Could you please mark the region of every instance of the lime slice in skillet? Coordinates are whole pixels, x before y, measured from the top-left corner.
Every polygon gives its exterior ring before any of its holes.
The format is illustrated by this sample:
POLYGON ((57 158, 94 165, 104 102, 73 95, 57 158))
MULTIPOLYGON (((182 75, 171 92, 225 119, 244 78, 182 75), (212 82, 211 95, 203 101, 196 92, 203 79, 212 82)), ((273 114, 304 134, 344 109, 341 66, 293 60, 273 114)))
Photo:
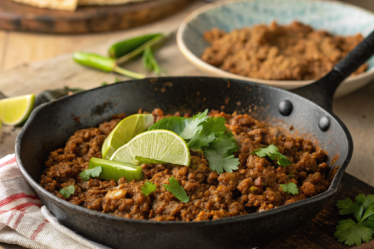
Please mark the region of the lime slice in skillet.
POLYGON ((143 179, 143 172, 141 167, 129 164, 97 158, 91 158, 89 162, 89 167, 87 168, 92 169, 100 166, 102 167, 102 171, 99 176, 100 179, 103 179, 109 181, 113 179, 117 182, 119 178, 124 177, 128 181, 132 181, 134 178, 137 182, 138 181, 143 179))
POLYGON ((35 96, 36 95, 32 94, 31 95, 27 95, 18 97, 8 98, 0 100, 0 120, 3 124, 8 125, 18 125, 24 122, 28 117, 33 109, 35 100, 35 96))
POLYGON ((125 145, 120 148, 112 155, 111 160, 127 163, 138 165, 142 162, 147 163, 166 163, 189 166, 190 160, 190 156, 189 149, 185 141, 175 133, 167 130, 152 130, 150 131, 144 132, 138 135, 125 145))
POLYGON ((109 159, 116 150, 122 146, 127 143, 134 137, 140 133, 148 129, 154 122, 154 118, 152 114, 136 114, 128 117, 122 120, 112 131, 105 140, 102 147, 102 158, 109 159))

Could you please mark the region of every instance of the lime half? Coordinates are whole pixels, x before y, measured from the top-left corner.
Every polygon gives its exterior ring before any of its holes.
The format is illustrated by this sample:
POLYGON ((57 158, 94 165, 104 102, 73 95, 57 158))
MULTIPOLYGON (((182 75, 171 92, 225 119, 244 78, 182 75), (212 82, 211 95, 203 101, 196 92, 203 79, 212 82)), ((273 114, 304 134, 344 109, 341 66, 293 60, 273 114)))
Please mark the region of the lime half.
POLYGON ((138 135, 125 145, 120 148, 112 155, 111 160, 138 165, 141 163, 135 157, 145 159, 149 161, 155 161, 188 166, 190 162, 190 156, 189 149, 185 141, 175 133, 167 130, 151 130, 138 135))
POLYGON ((102 158, 109 159, 117 149, 130 141, 134 137, 140 133, 148 129, 154 122, 154 118, 152 114, 136 114, 128 117, 122 120, 112 131, 105 140, 102 146, 102 158))
POLYGON ((18 125, 24 122, 28 117, 33 109, 35 100, 35 96, 36 95, 32 94, 30 95, 20 96, 18 97, 8 98, 0 100, 0 120, 3 124, 10 125, 18 125))

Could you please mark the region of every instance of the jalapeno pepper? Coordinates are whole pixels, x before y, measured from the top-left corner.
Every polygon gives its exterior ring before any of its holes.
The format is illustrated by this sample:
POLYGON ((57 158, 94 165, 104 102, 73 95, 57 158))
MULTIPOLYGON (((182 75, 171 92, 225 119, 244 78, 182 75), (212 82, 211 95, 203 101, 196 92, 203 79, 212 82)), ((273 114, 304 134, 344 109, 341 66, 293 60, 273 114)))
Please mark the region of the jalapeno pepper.
POLYGON ((91 53, 81 52, 77 52, 73 54, 73 56, 74 60, 78 63, 85 66, 97 69, 101 71, 108 72, 115 72, 125 76, 130 77, 136 79, 143 79, 145 76, 125 69, 118 66, 115 60, 111 58, 91 53))
POLYGON ((164 36, 160 33, 157 33, 153 34, 149 34, 141 36, 118 42, 114 44, 109 48, 108 52, 110 57, 115 59, 125 55, 136 49, 141 46, 145 43, 151 40, 156 37, 160 36, 164 36))

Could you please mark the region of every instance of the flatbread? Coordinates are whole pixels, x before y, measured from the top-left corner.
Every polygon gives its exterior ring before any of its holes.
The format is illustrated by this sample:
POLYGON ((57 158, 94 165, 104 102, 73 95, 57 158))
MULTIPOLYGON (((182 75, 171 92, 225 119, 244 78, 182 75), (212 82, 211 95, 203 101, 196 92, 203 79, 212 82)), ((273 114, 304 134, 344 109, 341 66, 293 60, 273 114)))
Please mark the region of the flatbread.
POLYGON ((13 1, 24 4, 30 5, 35 7, 44 8, 48 8, 52 9, 61 10, 75 11, 76 8, 78 3, 78 0, 11 0, 13 1))
POLYGON ((150 0, 78 0, 78 5, 115 5, 124 4, 132 2, 137 2, 148 1, 150 0))

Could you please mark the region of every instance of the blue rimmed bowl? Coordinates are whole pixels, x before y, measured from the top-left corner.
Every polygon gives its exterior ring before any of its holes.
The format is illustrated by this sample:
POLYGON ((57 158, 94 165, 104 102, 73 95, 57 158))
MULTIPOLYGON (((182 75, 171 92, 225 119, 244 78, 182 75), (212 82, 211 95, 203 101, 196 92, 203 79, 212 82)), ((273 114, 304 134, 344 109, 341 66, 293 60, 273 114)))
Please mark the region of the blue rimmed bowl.
MULTIPOLYGON (((218 28, 227 31, 263 23, 268 24, 274 20, 281 24, 290 24, 294 19, 309 25, 316 29, 323 29, 338 35, 353 35, 360 33, 364 36, 368 35, 374 28, 374 14, 361 8, 348 4, 337 2, 302 0, 243 0, 239 1, 226 1, 209 4, 193 12, 183 21, 178 30, 177 37, 178 46, 185 57, 201 71, 208 75, 219 77, 242 79, 269 85, 285 89, 294 89, 312 83, 314 80, 267 80, 251 78, 234 74, 213 66, 200 59, 204 51, 209 45, 203 38, 203 33, 214 28, 218 28)), ((335 95, 336 98, 346 95, 364 86, 374 79, 374 56, 368 62, 368 71, 348 78, 338 89, 335 95)))

